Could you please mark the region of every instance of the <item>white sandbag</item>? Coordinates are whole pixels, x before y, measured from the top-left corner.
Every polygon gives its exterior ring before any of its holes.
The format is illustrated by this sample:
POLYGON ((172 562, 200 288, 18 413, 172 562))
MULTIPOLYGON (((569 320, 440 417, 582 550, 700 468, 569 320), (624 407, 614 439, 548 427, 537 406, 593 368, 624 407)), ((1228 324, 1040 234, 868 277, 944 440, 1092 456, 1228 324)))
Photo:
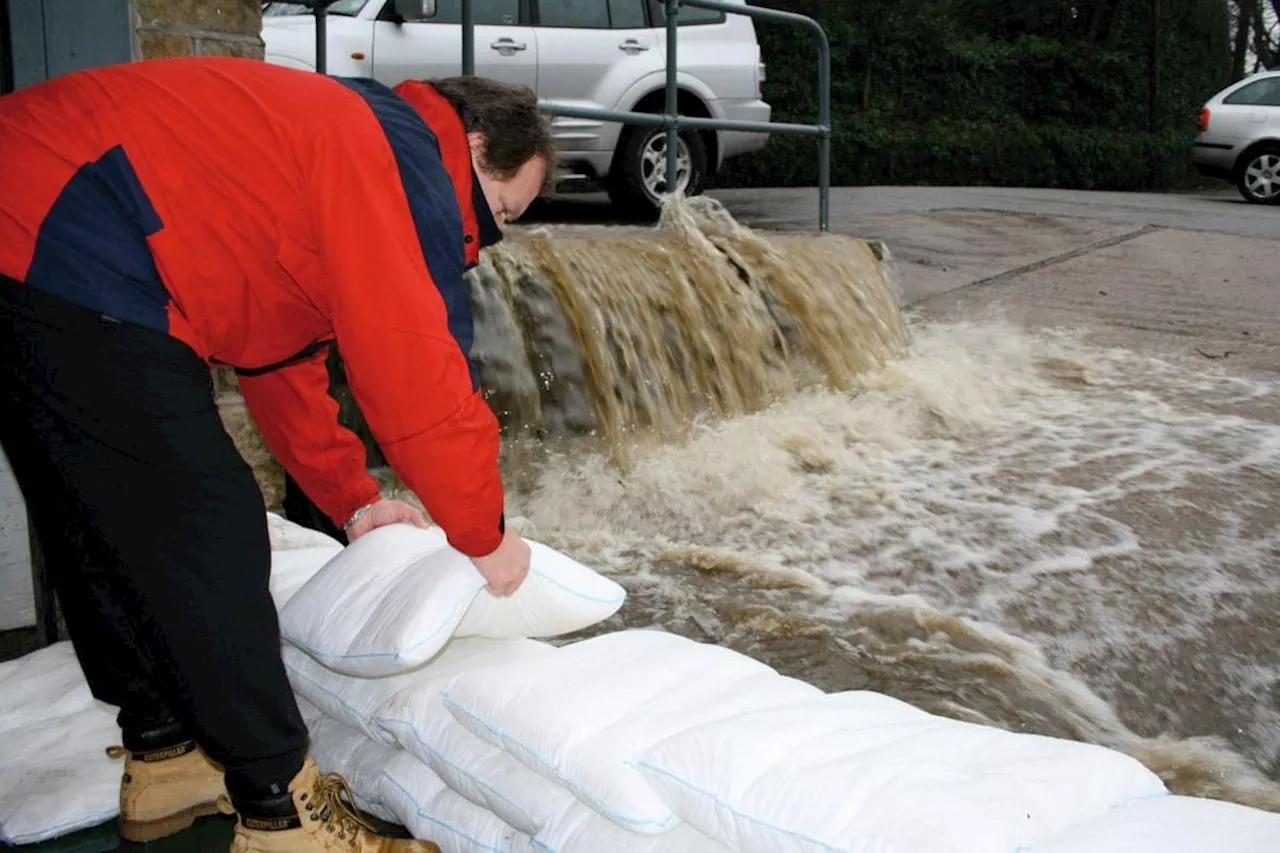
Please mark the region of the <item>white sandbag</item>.
POLYGON ((913 853, 945 849, 949 853, 1006 853, 1047 840, 1071 826, 1094 818, 1131 798, 1161 794, 1165 789, 1158 777, 1127 755, 1092 745, 1001 730, 931 715, 888 696, 855 690, 780 709, 748 713, 687 730, 647 749, 636 766, 674 811, 695 828, 742 853, 913 853))
POLYGON ((634 833, 627 830, 580 802, 574 801, 570 808, 534 839, 535 846, 544 853, 659 853, 732 853, 729 849, 683 823, 660 835, 634 833))
MULTIPOLYGON (((382 730, 375 718, 384 717, 399 719, 413 713, 417 702, 433 693, 438 694, 448 680, 460 673, 498 664, 532 659, 552 652, 554 647, 533 639, 499 640, 471 637, 450 639, 429 662, 414 669, 397 675, 369 678, 350 676, 327 667, 296 647, 285 645, 282 650, 282 658, 294 689, 327 714, 356 728, 369 737, 391 745, 396 740, 382 730)), ((447 712, 441 716, 446 723, 458 725, 447 712)))
POLYGON ((559 785, 549 783, 502 750, 480 740, 455 721, 443 722, 450 717, 438 692, 417 704, 416 712, 433 723, 427 724, 410 719, 402 721, 384 720, 384 725, 400 739, 402 748, 430 768, 454 791, 469 801, 492 812, 506 823, 527 834, 534 834, 574 800, 573 795, 559 785))
POLYGON ((451 678, 463 672, 481 673, 497 663, 530 663, 554 651, 553 646, 533 640, 495 640, 484 638, 459 638, 450 641, 429 663, 411 672, 382 678, 356 678, 332 671, 303 652, 287 646, 282 650, 286 671, 294 690, 328 714, 382 743, 409 751, 466 799, 497 814, 504 822, 532 836, 573 799, 561 786, 551 785, 499 748, 481 740, 465 728, 443 706, 441 691, 451 678))
POLYGON ((0 841, 15 845, 36 843, 103 823, 117 817, 124 760, 113 760, 105 754, 107 747, 121 743, 115 708, 96 702, 83 709, 48 719, 30 722, 0 734, 0 841))
POLYGON ((518 591, 504 601, 495 600, 469 558, 449 546, 440 528, 419 529, 404 523, 379 528, 359 538, 303 585, 280 611, 283 637, 333 669, 357 676, 385 676, 407 671, 431 659, 451 636, 518 637, 549 637, 584 628, 610 617, 622 604, 626 594, 618 584, 539 543, 529 542, 533 554, 530 573, 518 591))
POLYGON ((384 820, 403 826, 416 838, 434 841, 446 853, 527 853, 530 848, 530 837, 505 824, 493 814, 471 803, 449 789, 440 778, 410 754, 369 739, 353 728, 326 715, 304 698, 298 703, 312 738, 311 752, 320 771, 338 773, 345 778, 359 808, 384 820))
POLYGON ((270 546, 273 551, 280 551, 309 548, 342 548, 342 542, 322 532, 308 528, 291 521, 276 513, 267 512, 267 520, 270 546))
POLYGON ((269 590, 278 611, 284 607, 297 591, 317 573, 329 561, 342 551, 342 546, 335 542, 333 545, 300 547, 272 551, 271 572, 269 580, 269 590))
POLYGON ((0 663, 0 733, 77 712, 94 706, 95 702, 70 642, 62 641, 45 647, 18 658, 0 663))
POLYGON ((384 766, 395 754, 394 750, 369 739, 356 730, 326 715, 318 708, 304 698, 298 698, 298 706, 310 735, 310 755, 315 761, 319 773, 340 773, 348 783, 358 808, 383 820, 395 823, 402 823, 401 815, 383 800, 382 775, 384 766))
POLYGON ((616 613, 625 601, 626 593, 620 585, 565 555, 539 542, 526 540, 531 550, 530 573, 515 594, 506 597, 492 595, 486 589, 474 599, 454 633, 462 638, 475 636, 500 639, 556 637, 571 633, 601 622, 616 613))
POLYGON ((326 534, 304 527, 277 514, 268 512, 267 519, 272 556, 269 589, 278 612, 287 603, 289 599, 329 561, 343 550, 343 543, 326 534))
POLYGON ((0 798, 0 841, 12 844, 35 843, 102 823, 116 817, 124 763, 106 757, 106 748, 121 743, 116 718, 119 709, 94 700, 70 642, 59 642, 13 660, 0 663, 0 798))
POLYGON ((316 706, 323 713, 353 728, 369 739, 378 741, 388 746, 394 746, 394 740, 374 722, 378 707, 397 689, 390 677, 365 679, 347 676, 329 669, 299 649, 286 644, 282 646, 281 653, 287 676, 301 706, 304 701, 316 706))
POLYGON ((504 749, 547 779, 565 786, 583 802, 631 832, 654 835, 673 829, 680 820, 629 763, 647 746, 691 726, 751 710, 796 703, 824 695, 812 685, 781 676, 766 665, 728 649, 653 630, 628 630, 595 637, 563 647, 535 660, 510 663, 460 675, 445 688, 444 701, 451 713, 478 737, 504 749))
POLYGON ((388 759, 383 773, 382 786, 384 798, 402 815, 403 823, 416 838, 432 840, 440 846, 443 853, 528 853, 531 849, 531 837, 502 822, 498 817, 469 801, 451 789, 427 767, 407 752, 396 751, 388 759))
POLYGON ((1072 827, 1044 844, 1033 847, 1025 853, 1208 853, 1275 853, 1280 850, 1280 815, 1223 801, 1168 795, 1135 800, 1110 811, 1100 817, 1072 827))

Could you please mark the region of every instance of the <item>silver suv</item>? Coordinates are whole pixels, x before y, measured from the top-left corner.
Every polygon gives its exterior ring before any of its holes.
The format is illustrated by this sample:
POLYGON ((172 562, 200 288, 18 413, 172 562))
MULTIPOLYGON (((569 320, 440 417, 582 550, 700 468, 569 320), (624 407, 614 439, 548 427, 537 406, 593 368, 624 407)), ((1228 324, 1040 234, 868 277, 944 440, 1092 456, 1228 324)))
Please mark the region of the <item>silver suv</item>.
POLYGON ((1234 182, 1245 199, 1253 204, 1280 204, 1280 71, 1266 71, 1243 79, 1214 95, 1201 110, 1198 135, 1193 144, 1193 160, 1200 174, 1234 182))
MULTIPOLYGON (((529 85, 543 103, 660 113, 664 104, 666 39, 663 0, 473 0, 476 74, 529 85)), ((391 86, 407 78, 430 79, 459 73, 461 66, 460 0, 440 0, 418 6, 434 7, 432 16, 406 20, 397 10, 416 5, 384 0, 337 0, 328 6, 326 72, 337 75, 370 77, 391 86)), ((765 69, 751 18, 689 7, 681 9, 678 60, 681 115, 769 122, 772 108, 761 98, 765 69)), ((603 185, 616 204, 643 215, 652 215, 665 188, 665 135, 664 130, 558 116, 554 121, 564 185, 603 185)), ((688 195, 698 194, 726 159, 763 148, 768 134, 687 130, 680 135, 678 186, 688 195)), ((314 21, 305 5, 274 1, 265 5, 263 34, 268 62, 315 70, 314 21)))

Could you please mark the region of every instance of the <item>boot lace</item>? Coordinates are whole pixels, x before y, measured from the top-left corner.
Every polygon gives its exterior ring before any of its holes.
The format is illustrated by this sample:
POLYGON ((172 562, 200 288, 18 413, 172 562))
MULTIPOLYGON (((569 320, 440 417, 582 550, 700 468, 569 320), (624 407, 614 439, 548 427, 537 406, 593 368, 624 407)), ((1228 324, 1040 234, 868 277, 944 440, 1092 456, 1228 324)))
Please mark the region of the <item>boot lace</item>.
POLYGON ((320 776, 313 789, 315 800, 305 806, 308 811, 314 811, 318 818, 326 824, 326 829, 330 832, 337 831, 337 840, 349 840, 349 846, 355 847, 358 834, 362 830, 375 835, 377 829, 360 817, 354 806, 355 798, 345 778, 334 772, 320 776))
MULTIPOLYGON (((121 746, 114 745, 106 748, 106 754, 111 760, 116 760, 130 756, 130 752, 121 746)), ((127 785, 132 783, 132 776, 127 771, 122 778, 123 783, 127 785)))

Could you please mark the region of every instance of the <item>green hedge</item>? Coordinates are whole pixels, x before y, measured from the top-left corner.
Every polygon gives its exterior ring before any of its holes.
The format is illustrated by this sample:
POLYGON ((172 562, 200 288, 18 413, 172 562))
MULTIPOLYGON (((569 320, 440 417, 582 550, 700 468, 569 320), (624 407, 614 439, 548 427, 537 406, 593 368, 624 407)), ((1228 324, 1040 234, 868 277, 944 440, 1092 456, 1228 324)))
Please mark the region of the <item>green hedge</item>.
MULTIPOLYGON (((1188 188, 1199 182, 1190 158, 1192 133, 1169 131, 1157 134, 1057 126, 1034 127, 1020 121, 974 121, 940 120, 923 124, 910 124, 863 117, 836 123, 832 139, 831 176, 833 185, 988 185, 1128 191, 1188 188)), ((728 161, 714 184, 719 187, 814 186, 817 181, 817 142, 813 138, 777 133, 762 152, 728 161)))
MULTIPOLYGON (((1160 190, 1187 187, 1199 182, 1189 157, 1199 105, 1230 81, 1230 39, 1224 0, 1161 0, 1161 59, 1155 133, 1150 132, 1148 43, 1151 5, 1147 0, 1078 0, 1070 5, 1053 0, 841 0, 760 0, 763 4, 815 17, 827 31, 831 46, 834 183, 983 184, 1102 189, 1160 190)), ((815 50, 810 36, 796 28, 762 23, 756 27, 769 73, 763 96, 774 105, 775 121, 815 123, 817 115, 815 50)), ((718 186, 773 186, 816 183, 816 142, 806 137, 774 135, 763 154, 731 161, 718 186)))

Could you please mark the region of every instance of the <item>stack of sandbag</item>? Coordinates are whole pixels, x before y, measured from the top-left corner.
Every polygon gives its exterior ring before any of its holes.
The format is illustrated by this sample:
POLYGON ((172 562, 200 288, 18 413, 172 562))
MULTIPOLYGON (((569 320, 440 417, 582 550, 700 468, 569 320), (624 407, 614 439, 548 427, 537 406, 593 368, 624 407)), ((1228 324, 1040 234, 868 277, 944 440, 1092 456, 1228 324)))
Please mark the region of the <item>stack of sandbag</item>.
POLYGON ((656 632, 630 631, 600 636, 561 648, 530 662, 501 664, 455 676, 444 689, 444 703, 455 719, 480 739, 497 746, 548 781, 559 781, 596 815, 582 824, 554 823, 537 838, 548 852, 604 849, 596 832, 611 824, 617 836, 644 837, 634 849, 727 850, 755 853, 806 851, 1005 853, 1039 842, 1134 798, 1166 795, 1162 782, 1137 762, 1121 754, 1080 743, 1018 734, 937 717, 880 694, 858 691, 828 695, 731 651, 656 632), (690 839, 687 847, 658 847, 675 831, 690 839))
POLYGON ((364 811, 384 820, 403 825, 416 837, 433 839, 446 850, 471 851, 514 850, 531 853, 530 838, 458 794, 410 754, 367 737, 354 728, 329 717, 307 700, 299 699, 299 706, 313 738, 312 755, 322 770, 337 770, 345 776, 355 796, 355 804, 364 811))
POLYGON ((562 651, 541 640, 585 628, 609 617, 622 605, 626 593, 615 583, 534 541, 530 575, 515 595, 503 599, 489 595, 471 561, 449 547, 439 530, 394 526, 368 533, 299 585, 296 577, 272 586, 290 592, 280 596, 285 668, 309 720, 318 765, 345 774, 361 803, 390 809, 405 826, 420 827, 447 851, 523 851, 534 843, 543 851, 719 851, 723 848, 650 799, 647 787, 626 764, 646 735, 633 727, 666 708, 667 727, 650 728, 649 740, 701 717, 821 693, 741 655, 658 632, 624 632, 570 645, 565 662, 581 656, 589 683, 551 687, 554 707, 578 711, 571 721, 581 736, 598 736, 581 750, 584 781, 567 772, 548 776, 471 730, 445 703, 444 689, 460 677, 529 667, 562 651), (365 737, 365 754, 396 755, 395 770, 379 776, 361 772, 348 747, 365 737), (603 657, 615 659, 611 678, 596 677, 603 657), (763 690, 759 676, 769 676, 772 690, 763 690))
POLYGON ((308 716, 321 767, 347 773, 359 797, 450 851, 617 853, 912 853, 945 849, 951 853, 1176 853, 1205 849, 1184 846, 1184 838, 1232 838, 1213 849, 1252 853, 1280 849, 1280 815, 1170 795, 1158 778, 1134 759, 1102 747, 980 726, 932 715, 890 697, 862 690, 828 694, 730 650, 654 630, 622 630, 559 646, 537 640, 588 626, 612 614, 622 602, 620 588, 538 544, 528 587, 506 601, 489 597, 469 561, 448 548, 440 534, 405 527, 376 531, 324 566, 282 609, 286 668, 308 716))
POLYGON ((557 636, 596 624, 614 614, 626 598, 619 585, 534 541, 530 575, 515 595, 501 599, 490 595, 471 561, 450 547, 440 531, 399 525, 372 531, 307 576, 302 557, 289 566, 290 578, 272 583, 280 610, 286 668, 311 730, 314 754, 321 769, 344 773, 363 807, 390 809, 392 818, 450 851, 529 851, 534 836, 576 803, 564 787, 549 785, 506 753, 469 733, 443 705, 442 688, 453 676, 496 664, 509 664, 551 652, 554 647, 532 638, 557 636), (382 755, 382 774, 363 772, 349 749, 363 738, 361 756, 382 755))

